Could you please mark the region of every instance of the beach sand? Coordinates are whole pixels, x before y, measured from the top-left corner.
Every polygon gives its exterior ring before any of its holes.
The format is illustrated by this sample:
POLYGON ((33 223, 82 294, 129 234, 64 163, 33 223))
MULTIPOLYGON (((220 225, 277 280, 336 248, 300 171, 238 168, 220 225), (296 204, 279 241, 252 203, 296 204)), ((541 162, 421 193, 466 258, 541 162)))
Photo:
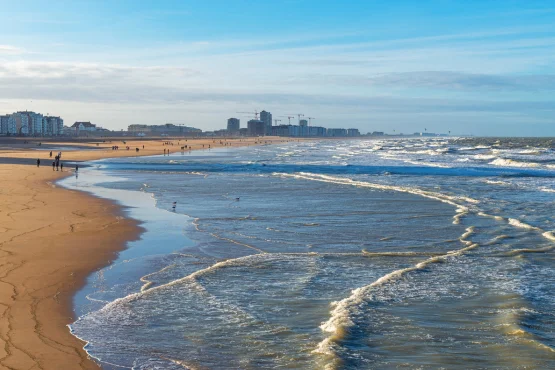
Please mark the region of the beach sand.
MULTIPOLYGON (((48 150, 37 150, 38 140, 23 145, 21 140, 10 142, 4 140, 0 154, 0 340, 0 369, 98 369, 82 348, 84 343, 70 334, 67 325, 74 321, 71 298, 84 284, 87 277, 96 270, 109 264, 129 241, 139 237, 141 230, 136 221, 124 218, 118 205, 83 193, 57 187, 54 181, 73 173, 67 164, 64 172, 53 171, 48 150), (41 168, 36 167, 36 158, 41 158, 41 168)), ((180 145, 192 145, 194 149, 223 147, 217 139, 215 144, 211 139, 180 141, 170 139, 129 141, 125 145, 119 139, 104 143, 79 143, 80 148, 91 147, 95 150, 63 151, 62 161, 82 161, 112 157, 163 154, 163 149, 169 148, 172 153, 180 151, 180 145), (162 145, 166 140, 174 142, 174 146, 162 145), (120 145, 119 151, 112 151, 111 145, 120 145), (128 144, 132 150, 124 150, 128 144)), ((229 141, 234 147, 284 141, 280 138, 268 139, 261 140, 229 141)), ((43 142, 42 148, 76 144, 65 142, 43 142)))

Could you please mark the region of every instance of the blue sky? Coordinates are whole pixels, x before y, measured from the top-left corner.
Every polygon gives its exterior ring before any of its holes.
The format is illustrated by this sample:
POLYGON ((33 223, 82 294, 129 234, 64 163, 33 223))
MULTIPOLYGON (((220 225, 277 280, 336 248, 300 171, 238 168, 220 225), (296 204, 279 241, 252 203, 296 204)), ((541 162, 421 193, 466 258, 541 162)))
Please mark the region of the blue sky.
POLYGON ((310 0, 256 1, 8 1, 0 0, 0 114, 25 109, 60 115, 70 124, 78 120, 88 120, 110 129, 122 129, 133 123, 156 124, 169 122, 182 123, 208 130, 223 128, 228 117, 239 116, 243 126, 250 117, 235 112, 267 109, 277 116, 301 113, 316 118, 312 124, 328 127, 356 127, 362 131, 415 132, 424 130, 460 134, 495 135, 555 136, 555 2, 545 1, 314 1, 310 0))

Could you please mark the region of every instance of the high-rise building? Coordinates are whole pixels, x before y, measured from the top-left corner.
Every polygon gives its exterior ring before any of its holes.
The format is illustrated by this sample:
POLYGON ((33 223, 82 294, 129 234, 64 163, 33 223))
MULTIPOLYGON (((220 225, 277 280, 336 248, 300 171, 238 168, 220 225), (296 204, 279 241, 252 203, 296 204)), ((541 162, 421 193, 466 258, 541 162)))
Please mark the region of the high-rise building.
POLYGON ((8 119, 8 133, 16 135, 29 135, 30 131, 29 127, 30 125, 30 118, 27 112, 17 112, 10 115, 8 119))
POLYGON ((269 112, 263 110, 263 111, 260 112, 260 121, 264 122, 265 129, 264 132, 265 135, 271 135, 272 129, 272 114, 269 112))
POLYGON ((0 117, 0 134, 4 135, 8 134, 8 123, 9 115, 3 115, 1 116, 0 117))
POLYGON ((59 117, 55 116, 45 116, 43 119, 43 134, 46 135, 50 135, 54 136, 63 134, 63 121, 64 120, 59 117))
POLYGON ((8 115, 0 116, 0 134, 5 135, 30 135, 34 136, 55 135, 61 135, 63 132, 63 120, 59 117, 43 116, 42 114, 29 111, 20 111, 8 115))
POLYGON ((266 129, 266 124, 264 121, 260 120, 249 120, 247 123, 247 134, 250 136, 260 136, 265 135, 266 129))
POLYGON ((300 120, 299 122, 299 126, 308 126, 308 121, 303 119, 304 120, 300 120))
POLYGON ((43 134, 43 115, 38 113, 32 112, 25 112, 29 118, 29 134, 39 136, 43 134))
POLYGON ((229 118, 227 121, 227 131, 231 133, 238 133, 240 129, 240 120, 236 118, 229 118))

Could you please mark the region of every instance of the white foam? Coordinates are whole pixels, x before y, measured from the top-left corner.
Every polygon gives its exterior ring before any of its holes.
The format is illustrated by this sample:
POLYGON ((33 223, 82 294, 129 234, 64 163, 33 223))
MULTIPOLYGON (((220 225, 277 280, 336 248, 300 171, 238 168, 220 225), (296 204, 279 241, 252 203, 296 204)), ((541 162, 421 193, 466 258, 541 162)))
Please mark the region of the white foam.
POLYGON ((529 155, 538 155, 542 153, 544 151, 537 149, 526 149, 528 150, 524 150, 518 151, 518 154, 529 155))
POLYGON ((524 168, 531 167, 537 167, 541 166, 537 163, 533 162, 525 162, 517 161, 509 159, 498 158, 488 164, 492 165, 508 167, 520 167, 524 168))
POLYGON ((366 300, 369 292, 378 287, 394 280, 410 272, 426 268, 428 265, 442 261, 454 256, 459 256, 468 251, 478 247, 479 245, 467 239, 474 231, 474 227, 468 227, 460 238, 460 241, 466 245, 465 247, 439 256, 433 256, 413 266, 393 271, 381 277, 370 284, 351 291, 351 295, 338 302, 332 302, 330 305, 333 309, 330 314, 328 321, 322 323, 320 327, 322 331, 333 334, 319 343, 313 352, 328 355, 334 355, 333 347, 335 342, 343 338, 351 327, 355 325, 351 317, 366 300))
POLYGON ((317 181, 362 187, 408 193, 425 197, 431 199, 437 200, 457 207, 457 214, 454 216, 455 222, 461 218, 464 214, 468 213, 470 205, 473 205, 480 203, 479 200, 463 196, 455 196, 424 190, 414 187, 387 185, 360 181, 339 177, 301 172, 296 174, 274 173, 277 176, 317 181), (471 204, 469 205, 461 204, 465 202, 471 204))
POLYGON ((505 186, 512 185, 508 182, 496 180, 485 180, 485 183, 495 185, 501 185, 505 186))
MULTIPOLYGON (((318 181, 331 182, 343 184, 347 181, 346 184, 365 187, 402 192, 413 194, 440 201, 452 205, 456 207, 456 213, 453 217, 453 224, 459 224, 461 218, 469 213, 469 207, 465 205, 461 205, 459 201, 475 204, 479 203, 479 201, 472 198, 461 196, 453 196, 440 193, 423 190, 413 187, 386 185, 357 181, 349 179, 333 177, 324 175, 315 175, 316 176, 324 180, 315 179, 318 181)), ((312 174, 301 173, 301 175, 314 175, 312 174)))
POLYGON ((476 213, 480 216, 484 217, 493 218, 500 221, 504 220, 505 219, 501 216, 492 215, 482 212, 480 212, 476 213))
POLYGON ((413 164, 416 165, 432 167, 443 168, 452 168, 452 167, 445 164, 435 163, 431 162, 417 161, 408 160, 404 160, 405 163, 413 164))
POLYGON ((534 230, 542 230, 538 228, 520 221, 516 219, 510 218, 509 217, 508 222, 509 224, 516 227, 525 229, 534 230))
POLYGON ((553 231, 547 231, 543 233, 542 232, 542 236, 547 239, 555 242, 555 236, 553 231))

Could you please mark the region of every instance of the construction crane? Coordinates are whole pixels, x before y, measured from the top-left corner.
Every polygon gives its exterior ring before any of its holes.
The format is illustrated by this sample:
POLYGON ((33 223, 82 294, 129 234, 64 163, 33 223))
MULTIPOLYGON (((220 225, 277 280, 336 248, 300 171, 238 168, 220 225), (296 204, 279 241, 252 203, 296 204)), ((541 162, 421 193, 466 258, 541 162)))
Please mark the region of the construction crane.
POLYGON ((295 118, 295 116, 293 115, 287 115, 283 116, 277 116, 275 117, 282 118, 287 118, 288 120, 288 124, 291 125, 291 119, 295 118))
POLYGON ((283 121, 279 119, 274 119, 274 125, 276 126, 279 124, 277 123, 283 121))
POLYGON ((307 118, 309 121, 309 127, 311 124, 311 120, 313 119, 317 119, 313 117, 307 117, 307 118))
POLYGON ((302 116, 303 118, 304 116, 304 114, 300 113, 296 114, 291 114, 291 117, 289 115, 287 116, 289 119, 290 120, 292 118, 295 118, 296 115, 298 118, 299 123, 298 121, 299 124, 302 116))
POLYGON ((259 114, 257 110, 253 111, 255 112, 235 112, 238 113, 247 114, 251 115, 254 114, 256 120, 258 120, 258 116, 259 114))

